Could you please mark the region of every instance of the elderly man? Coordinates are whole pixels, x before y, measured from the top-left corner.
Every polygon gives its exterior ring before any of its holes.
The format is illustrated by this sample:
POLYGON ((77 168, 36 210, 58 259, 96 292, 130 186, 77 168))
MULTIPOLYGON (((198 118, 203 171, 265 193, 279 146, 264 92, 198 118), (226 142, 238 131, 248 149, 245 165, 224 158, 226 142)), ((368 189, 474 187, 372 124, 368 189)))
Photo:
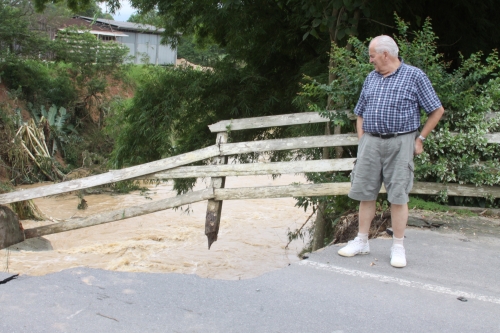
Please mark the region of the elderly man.
POLYGON ((382 35, 373 39, 369 46, 369 58, 375 69, 366 78, 358 103, 354 111, 357 116, 357 132, 359 141, 358 154, 351 176, 352 186, 348 197, 360 201, 359 216, 359 231, 357 237, 337 252, 342 256, 350 257, 359 254, 369 254, 368 234, 371 222, 375 215, 377 197, 383 181, 388 195, 388 200, 391 204, 391 213, 393 233, 393 244, 391 248, 391 265, 395 267, 406 267, 406 258, 403 243, 408 216, 408 195, 413 185, 414 168, 413 155, 423 153, 423 142, 437 124, 444 112, 442 105, 425 73, 417 68, 406 64, 398 56, 398 46, 391 37, 382 35), (420 107, 428 114, 428 119, 420 133, 416 132, 420 126, 420 107))

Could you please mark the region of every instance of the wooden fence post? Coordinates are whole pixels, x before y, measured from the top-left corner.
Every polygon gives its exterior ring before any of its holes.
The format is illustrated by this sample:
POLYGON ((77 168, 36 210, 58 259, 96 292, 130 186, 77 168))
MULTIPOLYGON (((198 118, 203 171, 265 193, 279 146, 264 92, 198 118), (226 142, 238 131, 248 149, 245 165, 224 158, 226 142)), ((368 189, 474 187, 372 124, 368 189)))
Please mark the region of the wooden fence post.
MULTIPOLYGON (((223 201, 219 200, 210 199, 208 200, 205 227, 205 233, 207 237, 208 241, 208 249, 210 249, 212 243, 216 241, 218 234, 221 216, 222 205, 223 201)), ((211 180, 211 187, 215 189, 224 188, 225 182, 226 177, 212 177, 211 180)), ((228 137, 228 132, 218 132, 217 134, 216 145, 227 143, 228 137)), ((212 159, 213 164, 227 164, 228 158, 229 157, 221 155, 212 159)))

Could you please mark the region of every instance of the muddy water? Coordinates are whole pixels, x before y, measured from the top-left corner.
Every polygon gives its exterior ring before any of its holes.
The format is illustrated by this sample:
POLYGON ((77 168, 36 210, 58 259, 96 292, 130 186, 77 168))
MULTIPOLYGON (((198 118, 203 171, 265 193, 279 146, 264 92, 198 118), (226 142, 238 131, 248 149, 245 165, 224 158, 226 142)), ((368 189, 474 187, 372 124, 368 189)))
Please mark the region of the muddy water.
MULTIPOLYGON (((278 269, 298 260, 297 254, 305 246, 302 240, 293 241, 286 250, 288 228, 294 230, 302 225, 311 214, 294 206, 295 200, 291 198, 276 199, 240 200, 225 201, 223 205, 221 225, 218 239, 208 251, 204 230, 204 222, 206 211, 206 201, 190 205, 189 215, 180 210, 168 210, 134 218, 28 240, 7 250, 0 250, 0 269, 14 273, 34 275, 42 275, 74 267, 83 266, 111 270, 137 272, 172 272, 194 274, 204 277, 222 279, 250 278, 278 269)), ((165 184, 151 188, 147 194, 136 192, 125 195, 102 194, 85 196, 89 207, 83 211, 77 209, 78 199, 74 194, 35 199, 36 203, 43 212, 54 219, 66 219, 73 216, 86 216, 154 200, 163 199, 175 195, 171 185, 165 184)), ((295 182, 306 182, 301 176, 284 175, 274 180, 269 176, 227 177, 226 187, 266 186, 286 185, 295 182)), ((23 221, 25 229, 46 223, 23 221)), ((208 181, 199 181, 195 189, 206 188, 208 181)))

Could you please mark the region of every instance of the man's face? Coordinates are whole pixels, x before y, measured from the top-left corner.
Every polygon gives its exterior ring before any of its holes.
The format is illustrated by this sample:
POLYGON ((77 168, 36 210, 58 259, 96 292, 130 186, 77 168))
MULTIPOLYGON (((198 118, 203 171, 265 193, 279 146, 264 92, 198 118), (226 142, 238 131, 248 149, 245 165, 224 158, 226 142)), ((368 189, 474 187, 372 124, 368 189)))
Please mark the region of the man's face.
POLYGON ((387 60, 387 56, 386 52, 381 53, 377 53, 374 48, 374 47, 370 45, 369 50, 369 62, 373 64, 374 66, 375 71, 380 72, 378 73, 384 74, 384 70, 386 66, 387 60))

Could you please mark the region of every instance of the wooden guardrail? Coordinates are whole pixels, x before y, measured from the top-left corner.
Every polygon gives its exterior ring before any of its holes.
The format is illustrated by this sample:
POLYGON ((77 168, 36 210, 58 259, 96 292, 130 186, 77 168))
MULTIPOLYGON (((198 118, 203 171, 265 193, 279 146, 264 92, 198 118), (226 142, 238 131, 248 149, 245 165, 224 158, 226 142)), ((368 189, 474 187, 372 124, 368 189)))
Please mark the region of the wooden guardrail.
MULTIPOLYGON (((0 194, 0 204, 25 200, 83 189, 129 179, 162 178, 169 179, 195 177, 210 177, 212 181, 209 189, 203 191, 191 192, 176 197, 118 210, 111 212, 25 230, 25 237, 30 238, 119 220, 200 201, 208 200, 205 229, 210 246, 217 238, 223 200, 309 196, 344 195, 349 192, 350 183, 305 184, 269 187, 224 188, 225 177, 231 176, 317 172, 346 171, 352 170, 354 158, 345 159, 246 164, 228 164, 227 156, 255 152, 358 145, 357 134, 348 134, 292 138, 233 143, 227 143, 228 131, 317 123, 329 121, 314 112, 222 121, 209 126, 210 130, 218 134, 214 145, 203 149, 145 164, 119 170, 115 170, 102 174, 32 189, 0 194), (191 163, 212 158, 211 165, 195 166, 183 166, 191 163)), ((500 186, 488 186, 478 187, 470 185, 426 183, 415 182, 412 193, 419 194, 438 194, 445 189, 451 196, 500 197, 500 186)), ((500 133, 491 133, 486 136, 488 143, 500 144, 500 133)), ((346 113, 352 118, 348 111, 339 111, 346 113)))

